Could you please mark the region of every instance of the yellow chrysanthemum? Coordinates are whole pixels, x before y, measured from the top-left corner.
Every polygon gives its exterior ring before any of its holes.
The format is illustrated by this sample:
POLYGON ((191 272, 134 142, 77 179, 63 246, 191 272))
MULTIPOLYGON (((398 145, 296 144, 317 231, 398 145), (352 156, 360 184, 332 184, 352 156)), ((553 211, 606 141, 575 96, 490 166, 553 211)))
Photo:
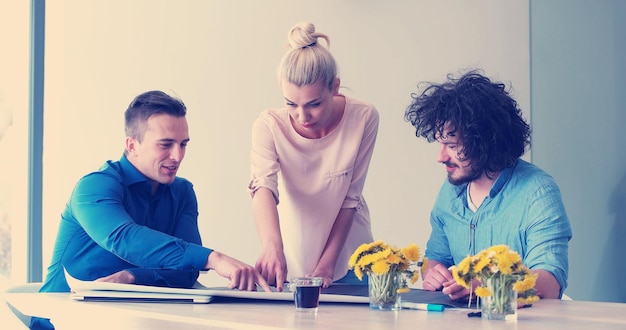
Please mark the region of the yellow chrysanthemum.
POLYGON ((533 288, 534 288, 536 282, 537 274, 535 273, 528 273, 522 280, 518 281, 513 285, 513 289, 518 292, 524 292, 533 288))
POLYGON ((357 251, 360 249, 357 249, 351 256, 349 259, 348 264, 349 267, 352 268, 355 266, 360 256, 360 253, 357 251))
POLYGON ((509 255, 509 259, 510 259, 512 263, 516 264, 520 264, 521 265, 522 260, 520 255, 517 253, 513 251, 511 251, 509 255))
POLYGON ((383 242, 381 241, 375 241, 377 242, 367 243, 361 244, 354 252, 350 258, 348 263, 350 267, 354 267, 358 261, 362 254, 369 250, 374 246, 376 246, 383 242))
POLYGON ((479 287, 475 289, 475 294, 480 297, 487 297, 492 295, 491 291, 488 288, 484 287, 479 287))
POLYGON ((458 284, 466 288, 468 288, 470 287, 469 283, 466 282, 464 278, 465 277, 461 275, 457 267, 456 266, 452 266, 451 272, 452 272, 453 277, 458 284))
POLYGON ((405 293, 410 291, 410 288, 408 287, 402 287, 396 290, 398 291, 396 292, 401 293, 405 293))
POLYGON ((419 266, 426 267, 426 263, 419 262, 419 248, 414 243, 402 249, 394 247, 379 240, 374 242, 360 245, 353 253, 348 261, 348 266, 354 270, 355 276, 361 280, 368 273, 379 275, 393 274, 399 277, 399 287, 398 292, 409 292, 408 282, 415 283, 419 279, 420 271, 419 266))
POLYGON ((420 251, 418 246, 414 244, 409 244, 408 246, 402 249, 402 252, 405 257, 410 261, 415 262, 419 260, 420 256, 420 251))
POLYGON ((505 245, 494 245, 487 249, 487 251, 496 253, 497 254, 501 254, 505 253, 509 251, 509 247, 505 245))
POLYGON ((492 259, 495 254, 495 252, 490 251, 486 250, 482 250, 484 251, 481 251, 476 255, 472 257, 469 257, 474 263, 482 259, 488 259, 488 260, 492 259))
POLYGON ((512 268, 511 270, 512 263, 508 256, 509 255, 502 255, 498 260, 497 262, 499 271, 503 274, 507 275, 512 273, 512 268))
POLYGON ((391 253, 391 249, 386 249, 382 251, 381 251, 371 254, 365 255, 361 258, 357 264, 357 266, 362 268, 365 269, 369 266, 379 261, 380 260, 385 260, 390 253, 391 253))
MULTIPOLYGON (((478 260, 477 260, 473 267, 473 272, 478 273, 482 272, 483 270, 489 266, 490 260, 486 258, 482 258, 478 260)), ((468 272, 467 270, 466 274, 468 272)))
POLYGON ((466 257, 459 263, 458 267, 458 271, 459 271, 463 274, 468 274, 470 270, 471 264, 471 257, 466 257))
POLYGON ((402 260, 401 257, 394 253, 392 253, 387 256, 387 261, 392 264, 399 264, 401 261, 402 260))
MULTIPOLYGON (((495 245, 472 256, 468 256, 461 261, 458 265, 452 268, 452 273, 455 280, 458 284, 468 288, 473 280, 477 280, 485 283, 486 279, 491 278, 498 278, 508 285, 513 285, 513 289, 518 292, 518 297, 522 299, 527 304, 540 299, 535 295, 534 288, 536 281, 536 274, 531 272, 527 267, 523 265, 521 257, 514 251, 510 250, 508 246, 504 245, 495 245)), ((484 297, 492 295, 490 289, 483 284, 475 290, 477 296, 484 297)))
POLYGON ((375 274, 385 274, 389 272, 390 266, 388 263, 383 260, 379 260, 375 262, 374 262, 371 267, 371 271, 375 274))
POLYGON ((360 280, 362 280, 363 276, 363 270, 360 268, 354 268, 354 272, 356 277, 360 280))
POLYGON ((535 295, 524 298, 518 298, 518 307, 521 307, 533 304, 533 303, 538 301, 541 299, 537 296, 535 295))
POLYGON ((389 246, 381 240, 379 240, 369 244, 368 249, 370 251, 375 251, 384 250, 388 248, 389 248, 389 246))
POLYGON ((511 270, 511 273, 514 274, 524 274, 527 272, 525 268, 521 262, 515 262, 510 266, 511 270))

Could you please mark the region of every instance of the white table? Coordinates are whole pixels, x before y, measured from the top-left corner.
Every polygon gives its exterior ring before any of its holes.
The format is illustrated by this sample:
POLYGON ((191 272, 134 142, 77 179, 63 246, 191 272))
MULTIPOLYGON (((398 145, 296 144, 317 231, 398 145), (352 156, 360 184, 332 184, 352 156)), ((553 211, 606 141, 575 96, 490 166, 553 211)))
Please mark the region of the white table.
POLYGON ((415 310, 404 310, 393 312, 370 310, 367 304, 322 303, 316 315, 296 312, 292 302, 282 301, 234 300, 204 304, 187 304, 96 302, 75 301, 70 299, 68 294, 52 293, 6 293, 4 299, 24 314, 51 318, 57 329, 214 329, 399 329, 452 329, 456 330, 477 329, 626 329, 626 304, 581 301, 541 300, 531 307, 518 310, 517 322, 505 321, 490 321, 475 317, 467 318, 468 310, 447 309, 443 312, 430 312, 415 310))

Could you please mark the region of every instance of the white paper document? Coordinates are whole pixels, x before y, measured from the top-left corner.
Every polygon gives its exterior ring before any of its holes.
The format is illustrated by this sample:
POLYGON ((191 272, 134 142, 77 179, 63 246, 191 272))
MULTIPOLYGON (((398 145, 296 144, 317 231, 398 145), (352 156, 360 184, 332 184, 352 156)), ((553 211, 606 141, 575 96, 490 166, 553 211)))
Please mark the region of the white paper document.
MULTIPOLYGON (((70 296, 73 300, 96 301, 154 302, 183 303, 209 303, 216 297, 225 297, 250 299, 273 300, 294 301, 293 293, 288 291, 278 292, 250 291, 232 290, 225 287, 206 287, 197 282, 194 288, 187 289, 128 284, 78 280, 65 271, 66 280, 72 292, 70 296)), ((321 293, 320 298, 321 302, 367 303, 368 297, 358 296, 321 293)))

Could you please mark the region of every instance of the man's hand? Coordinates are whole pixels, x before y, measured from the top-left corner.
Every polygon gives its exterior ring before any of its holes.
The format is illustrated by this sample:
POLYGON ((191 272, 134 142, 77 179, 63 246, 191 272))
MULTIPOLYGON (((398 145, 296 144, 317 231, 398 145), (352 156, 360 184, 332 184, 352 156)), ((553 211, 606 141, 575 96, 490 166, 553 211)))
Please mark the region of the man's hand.
POLYGON ((455 281, 449 269, 442 264, 438 262, 433 260, 428 260, 428 268, 425 273, 423 280, 423 290, 434 291, 441 290, 444 288, 444 284, 450 285, 455 281))
POLYGON ((256 287, 257 283, 265 292, 270 292, 272 291, 268 283, 258 271, 253 267, 247 264, 221 253, 213 250, 209 255, 206 265, 206 268, 215 270, 220 276, 227 278, 230 280, 228 287, 230 289, 235 289, 250 291, 256 291, 256 287))
MULTIPOLYGON (((444 288, 443 286, 442 292, 443 294, 448 295, 451 300, 457 300, 465 298, 469 296, 470 292, 470 290, 464 287, 459 284, 454 280, 444 283, 444 288)), ((473 286, 474 289, 477 286, 473 286)))
MULTIPOLYGON (((430 291, 434 291, 441 290, 443 294, 448 295, 451 300, 457 300, 468 297, 471 291, 457 283, 456 283, 450 270, 442 264, 433 260, 428 260, 429 266, 424 277, 423 284, 423 289, 430 291)), ((473 286, 475 289, 476 285, 473 286)))
POLYGON ((117 272, 108 276, 102 277, 95 280, 95 281, 104 282, 116 283, 129 284, 134 284, 135 282, 135 278, 133 274, 126 270, 122 270, 122 271, 117 272))

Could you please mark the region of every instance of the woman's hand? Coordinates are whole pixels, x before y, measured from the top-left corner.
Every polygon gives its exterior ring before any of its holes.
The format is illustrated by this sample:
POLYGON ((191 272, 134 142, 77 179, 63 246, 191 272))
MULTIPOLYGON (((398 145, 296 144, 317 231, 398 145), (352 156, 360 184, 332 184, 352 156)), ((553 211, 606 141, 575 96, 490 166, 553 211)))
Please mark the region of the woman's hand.
POLYGON ((206 268, 215 270, 220 276, 227 278, 230 280, 228 287, 230 289, 235 289, 250 291, 257 291, 257 284, 266 292, 270 292, 272 291, 267 282, 255 268, 243 262, 216 251, 212 251, 209 255, 206 266, 206 268))
POLYGON ((284 284, 286 280, 287 268, 286 260, 283 252, 277 250, 263 249, 261 254, 257 260, 255 266, 256 269, 267 282, 271 285, 275 285, 278 292, 282 292, 284 284))
POLYGON ((321 277, 322 279, 322 286, 323 288, 327 288, 332 284, 333 280, 333 278, 334 270, 319 269, 318 267, 313 273, 305 275, 308 277, 321 277))

